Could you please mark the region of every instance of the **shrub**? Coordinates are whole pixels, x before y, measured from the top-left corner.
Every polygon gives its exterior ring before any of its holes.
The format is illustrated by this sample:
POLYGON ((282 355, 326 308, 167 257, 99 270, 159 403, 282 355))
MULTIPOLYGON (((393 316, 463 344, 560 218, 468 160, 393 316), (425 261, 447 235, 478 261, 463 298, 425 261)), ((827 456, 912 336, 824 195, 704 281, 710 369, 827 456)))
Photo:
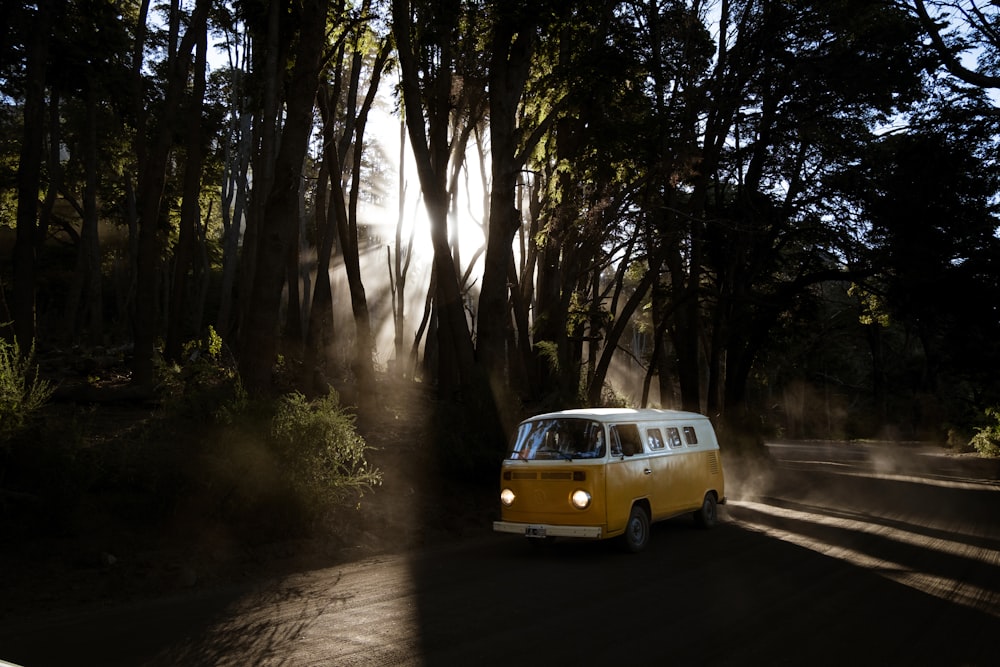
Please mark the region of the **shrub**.
POLYGON ((177 362, 169 362, 158 357, 157 364, 158 393, 162 396, 164 405, 169 411, 183 413, 191 418, 200 419, 218 415, 221 411, 230 410, 241 402, 246 403, 246 393, 242 387, 235 361, 214 327, 209 326, 203 336, 189 341, 183 345, 181 357, 177 362))
POLYGON ((37 368, 34 363, 34 348, 23 357, 16 341, 8 343, 0 337, 0 441, 6 440, 25 427, 33 413, 47 402, 53 391, 52 385, 39 378, 37 368))
POLYGON ((356 430, 354 417, 339 405, 339 395, 333 390, 325 396, 309 401, 301 393, 293 392, 280 397, 271 425, 270 440, 275 454, 293 486, 306 497, 319 501, 340 502, 353 492, 363 496, 364 491, 381 484, 382 473, 368 465, 364 455, 368 447, 356 430))
POLYGON ((977 429, 977 433, 971 438, 970 445, 982 456, 996 457, 1000 456, 1000 408, 988 408, 985 412, 987 417, 993 419, 994 423, 985 425, 977 429))

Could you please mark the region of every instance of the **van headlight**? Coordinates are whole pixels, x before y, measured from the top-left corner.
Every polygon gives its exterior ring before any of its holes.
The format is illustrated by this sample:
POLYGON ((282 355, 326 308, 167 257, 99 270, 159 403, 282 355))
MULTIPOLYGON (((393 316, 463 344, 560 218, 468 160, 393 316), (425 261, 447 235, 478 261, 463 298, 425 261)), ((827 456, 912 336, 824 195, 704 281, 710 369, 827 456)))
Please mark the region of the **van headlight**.
POLYGON ((503 488, 500 494, 500 500, 503 505, 508 507, 512 505, 515 499, 515 495, 513 491, 508 488, 503 488))
POLYGON ((585 490, 579 489, 573 492, 570 497, 570 501, 575 508, 582 510, 590 506, 591 498, 591 494, 585 490))

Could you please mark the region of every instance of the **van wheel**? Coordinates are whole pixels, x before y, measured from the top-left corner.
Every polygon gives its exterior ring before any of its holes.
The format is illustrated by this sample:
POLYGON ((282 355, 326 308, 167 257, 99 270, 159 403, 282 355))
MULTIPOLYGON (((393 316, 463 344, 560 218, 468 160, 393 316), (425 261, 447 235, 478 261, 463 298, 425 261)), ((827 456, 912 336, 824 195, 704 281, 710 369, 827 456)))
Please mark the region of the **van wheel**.
POLYGON ((635 553, 644 549, 647 544, 649 539, 650 523, 649 518, 645 510, 640 505, 633 505, 630 514, 623 537, 625 546, 629 551, 635 553))
POLYGON ((701 508, 693 513, 696 523, 702 527, 706 528, 710 528, 716 525, 718 521, 717 506, 717 502, 714 493, 710 492, 705 495, 701 508))

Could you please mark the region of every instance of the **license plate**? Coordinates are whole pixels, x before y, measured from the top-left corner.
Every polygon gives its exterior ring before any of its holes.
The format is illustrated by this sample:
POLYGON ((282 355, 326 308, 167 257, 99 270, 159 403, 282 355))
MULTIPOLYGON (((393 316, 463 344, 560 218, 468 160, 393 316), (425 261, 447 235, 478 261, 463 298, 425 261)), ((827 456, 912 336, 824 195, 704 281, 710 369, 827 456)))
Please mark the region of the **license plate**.
POLYGON ((546 537, 546 528, 543 526, 529 526, 525 528, 525 536, 532 538, 542 538, 546 537))

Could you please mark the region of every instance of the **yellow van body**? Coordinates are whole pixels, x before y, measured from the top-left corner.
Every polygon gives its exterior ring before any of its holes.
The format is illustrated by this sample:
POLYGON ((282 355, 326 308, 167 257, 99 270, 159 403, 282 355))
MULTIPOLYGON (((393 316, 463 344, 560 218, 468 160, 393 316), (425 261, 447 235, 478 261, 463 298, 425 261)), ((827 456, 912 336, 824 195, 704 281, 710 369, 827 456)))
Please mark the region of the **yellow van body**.
POLYGON ((517 534, 533 539, 562 537, 604 539, 622 536, 628 549, 639 552, 648 542, 650 523, 691 512, 700 524, 710 527, 717 522, 717 505, 726 502, 723 466, 715 432, 708 418, 697 413, 669 410, 600 408, 571 410, 542 414, 526 420, 519 425, 501 469, 501 520, 494 522, 494 531, 517 534))

